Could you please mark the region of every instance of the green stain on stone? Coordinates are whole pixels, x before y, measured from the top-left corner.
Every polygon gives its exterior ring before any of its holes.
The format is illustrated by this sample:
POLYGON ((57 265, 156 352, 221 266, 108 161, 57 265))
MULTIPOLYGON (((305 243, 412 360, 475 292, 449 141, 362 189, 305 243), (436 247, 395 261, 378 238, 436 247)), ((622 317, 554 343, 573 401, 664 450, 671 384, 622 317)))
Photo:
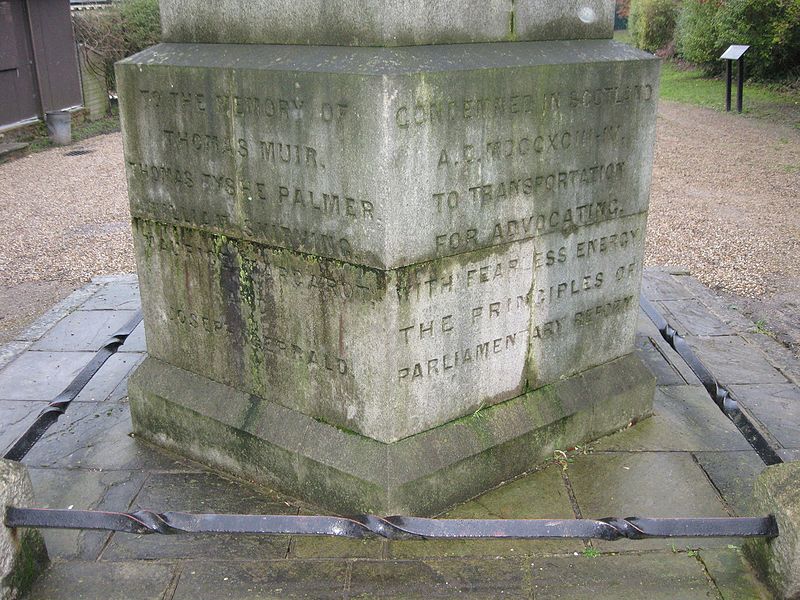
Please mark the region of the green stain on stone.
POLYGON ((19 553, 16 558, 14 568, 3 583, 3 589, 12 591, 12 597, 22 597, 26 595, 39 575, 43 572, 49 561, 47 556, 47 552, 41 535, 38 531, 29 529, 16 529, 19 537, 19 553))

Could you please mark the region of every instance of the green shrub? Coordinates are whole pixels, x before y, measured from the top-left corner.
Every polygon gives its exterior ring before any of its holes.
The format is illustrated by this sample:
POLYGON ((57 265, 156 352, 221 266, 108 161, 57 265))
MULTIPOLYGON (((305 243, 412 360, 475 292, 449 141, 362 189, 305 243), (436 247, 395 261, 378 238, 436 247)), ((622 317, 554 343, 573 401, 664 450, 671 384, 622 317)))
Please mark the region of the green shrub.
POLYGON ((629 26, 632 43, 642 49, 653 52, 669 47, 673 40, 678 14, 678 3, 674 0, 632 0, 630 7, 629 26))
POLYGON ((746 56, 747 72, 760 79, 780 78, 790 75, 800 67, 800 0, 685 0, 678 22, 677 51, 683 58, 702 67, 709 73, 718 73, 724 69, 724 62, 719 57, 730 44, 744 44, 752 46, 746 56))
POLYGON ((800 0, 728 0, 721 8, 719 16, 718 47, 723 49, 732 44, 746 44, 752 46, 746 55, 746 64, 749 72, 757 78, 766 79, 784 76, 800 68, 800 0))
POLYGON ((158 0, 124 0, 120 5, 119 10, 122 33, 126 46, 125 50, 128 55, 133 54, 147 47, 159 42, 161 35, 161 30, 158 0))
POLYGON ((684 0, 678 20, 677 25, 676 41, 677 53, 687 60, 698 65, 711 72, 717 71, 722 67, 717 60, 723 50, 719 48, 718 16, 722 5, 722 0, 684 0))
POLYGON ((76 39, 90 69, 105 79, 109 92, 114 91, 115 86, 114 73, 114 63, 159 41, 161 34, 158 0, 124 0, 108 8, 74 12, 73 22, 76 39))

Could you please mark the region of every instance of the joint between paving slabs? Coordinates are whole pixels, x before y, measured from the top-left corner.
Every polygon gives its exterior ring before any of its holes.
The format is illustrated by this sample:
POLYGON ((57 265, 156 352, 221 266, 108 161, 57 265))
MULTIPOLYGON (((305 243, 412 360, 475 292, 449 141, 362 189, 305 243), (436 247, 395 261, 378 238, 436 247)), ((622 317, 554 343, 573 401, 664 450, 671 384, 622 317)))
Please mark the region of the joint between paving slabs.
MULTIPOLYGON (((145 486, 152 476, 152 472, 147 472, 139 487, 132 496, 126 508, 126 512, 132 512, 136 500, 141 493, 145 486)), ((96 561, 100 561, 103 559, 103 555, 111 543, 114 538, 120 532, 112 532, 106 539, 98 554, 96 561)))
POLYGON ((692 555, 693 559, 699 564, 705 577, 711 586, 715 593, 717 600, 727 600, 720 590, 718 585, 704 561, 700 553, 699 552, 692 555))
MULTIPOLYGON (((564 484, 570 503, 572 509, 576 519, 583 519, 583 516, 570 480, 566 468, 563 468, 561 472, 562 480, 564 484)), ((594 547, 592 541, 588 539, 581 540, 585 547, 594 547)))
POLYGON ((347 560, 345 564, 345 570, 343 588, 343 597, 347 599, 350 595, 350 591, 351 587, 353 566, 355 562, 355 559, 351 560, 347 560))
POLYGON ((184 570, 184 564, 180 562, 175 565, 173 575, 162 596, 161 600, 173 600, 178 587, 179 582, 184 570))
POLYGON ((703 466, 694 452, 689 452, 690 455, 693 461, 703 474, 706 479, 712 487, 717 495, 723 507, 728 514, 733 517, 739 516, 734 508, 726 499, 721 490, 710 475, 703 466))

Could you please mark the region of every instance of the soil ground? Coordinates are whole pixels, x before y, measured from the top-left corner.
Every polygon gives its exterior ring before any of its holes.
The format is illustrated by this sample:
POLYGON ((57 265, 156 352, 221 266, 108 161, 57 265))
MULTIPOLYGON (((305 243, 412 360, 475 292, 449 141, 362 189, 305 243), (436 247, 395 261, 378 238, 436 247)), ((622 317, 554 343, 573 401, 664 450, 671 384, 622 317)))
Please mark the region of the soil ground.
MULTIPOLYGON (((646 261, 648 266, 663 265, 684 268, 721 294, 734 306, 797 353, 800 349, 800 213, 796 204, 800 194, 800 130, 789 125, 662 101, 659 112, 646 261)), ((128 216, 121 133, 98 136, 66 148, 56 148, 0 165, 0 235, 4 241, 0 250, 0 344, 8 341, 37 316, 94 276, 135 271, 128 216), (78 155, 67 155, 76 150, 89 151, 78 155)))

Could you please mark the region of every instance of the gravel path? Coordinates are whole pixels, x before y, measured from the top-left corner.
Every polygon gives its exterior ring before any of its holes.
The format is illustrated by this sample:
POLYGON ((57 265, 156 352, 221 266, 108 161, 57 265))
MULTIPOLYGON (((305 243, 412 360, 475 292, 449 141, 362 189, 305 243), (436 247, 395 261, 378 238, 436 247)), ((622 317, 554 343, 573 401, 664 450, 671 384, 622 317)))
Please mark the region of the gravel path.
POLYGON ((121 133, 95 137, 76 145, 40 152, 0 166, 0 235, 4 241, 0 256, 0 285, 8 286, 37 281, 59 281, 77 285, 96 275, 135 271, 123 164, 121 133), (90 151, 78 156, 65 156, 78 149, 90 151))
POLYGON ((720 291, 750 298, 764 299, 782 291, 789 280, 800 281, 800 131, 762 121, 663 101, 660 107, 647 243, 647 264, 685 267, 705 284, 720 291))
MULTIPOLYGON (((683 266, 709 286, 726 293, 755 300, 778 311, 781 328, 792 330, 800 342, 800 309, 797 305, 800 289, 800 131, 784 126, 664 101, 660 108, 646 260, 648 265, 683 266)), ((4 242, 0 250, 0 343, 47 307, 95 275, 134 272, 120 134, 109 134, 63 149, 52 149, 0 166, 0 234, 4 242), (78 149, 89 150, 89 154, 67 157, 66 153, 78 149)))

